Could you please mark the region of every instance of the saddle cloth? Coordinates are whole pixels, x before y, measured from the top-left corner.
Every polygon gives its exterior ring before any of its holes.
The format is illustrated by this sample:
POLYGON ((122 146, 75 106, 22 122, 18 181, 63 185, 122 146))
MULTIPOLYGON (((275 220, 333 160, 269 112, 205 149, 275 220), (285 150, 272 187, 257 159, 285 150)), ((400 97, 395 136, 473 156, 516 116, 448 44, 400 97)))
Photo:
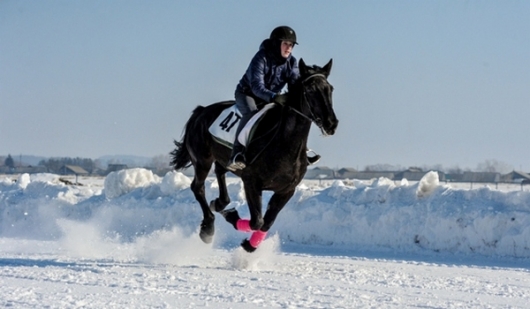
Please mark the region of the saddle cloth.
MULTIPOLYGON (((235 137, 239 122, 241 120, 242 116, 235 104, 223 110, 209 128, 209 131, 216 141, 232 149, 235 137)), ((238 137, 239 142, 246 147, 249 141, 251 140, 252 130, 266 112, 276 104, 274 103, 270 103, 266 105, 253 116, 242 129, 238 137)))

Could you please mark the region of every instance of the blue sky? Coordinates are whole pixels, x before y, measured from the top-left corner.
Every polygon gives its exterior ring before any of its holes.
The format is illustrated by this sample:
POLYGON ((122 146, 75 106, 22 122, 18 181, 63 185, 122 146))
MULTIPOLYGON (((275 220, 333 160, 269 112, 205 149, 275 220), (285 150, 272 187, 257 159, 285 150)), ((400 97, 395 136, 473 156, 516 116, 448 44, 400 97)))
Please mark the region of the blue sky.
POLYGON ((300 44, 292 53, 310 64, 324 65, 331 57, 335 61, 329 81, 335 86, 334 103, 340 122, 336 135, 324 138, 314 126, 309 146, 324 156, 320 164, 332 167, 349 166, 359 168, 374 164, 459 166, 473 168, 486 160, 497 160, 530 172, 529 138, 530 126, 530 1, 141 1, 20 1, 2 0, 0 6, 0 154, 87 157, 119 154, 149 156, 164 154, 172 150, 172 139, 179 139, 184 125, 194 107, 232 98, 235 87, 261 42, 275 26, 287 24, 296 30, 300 44))

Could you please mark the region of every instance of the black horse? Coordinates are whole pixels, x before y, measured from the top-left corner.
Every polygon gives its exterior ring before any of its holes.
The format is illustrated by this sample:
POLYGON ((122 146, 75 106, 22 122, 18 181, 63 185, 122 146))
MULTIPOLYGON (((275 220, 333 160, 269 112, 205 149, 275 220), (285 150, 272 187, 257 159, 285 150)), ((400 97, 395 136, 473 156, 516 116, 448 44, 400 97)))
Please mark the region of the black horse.
POLYGON ((235 172, 242 180, 251 217, 250 220, 241 219, 235 209, 225 210, 230 201, 227 190, 225 176, 227 172, 226 166, 231 152, 229 148, 215 141, 208 129, 223 110, 229 105, 233 105, 234 101, 219 102, 205 107, 201 106, 196 107, 186 125, 183 137, 180 142, 174 141, 176 149, 171 152, 172 158, 171 165, 177 170, 194 165, 195 174, 191 188, 203 212, 203 220, 201 224, 200 237, 206 243, 212 243, 215 217, 212 210, 220 212, 227 221, 240 231, 253 232, 249 240, 244 240, 241 247, 250 252, 255 250, 273 224, 278 214, 293 195, 297 185, 302 181, 307 169, 306 145, 312 121, 318 126, 324 135, 334 135, 338 122, 332 104, 332 87, 327 80, 332 66, 332 59, 323 68, 316 66, 306 66, 301 58, 299 65, 301 78, 289 90, 287 104, 273 108, 267 112, 255 130, 254 137, 247 147, 245 154, 248 164, 245 169, 235 172), (213 163, 215 163, 215 172, 219 186, 219 197, 208 203, 205 197, 204 183, 213 163), (265 214, 262 217, 262 194, 263 190, 274 191, 265 214))

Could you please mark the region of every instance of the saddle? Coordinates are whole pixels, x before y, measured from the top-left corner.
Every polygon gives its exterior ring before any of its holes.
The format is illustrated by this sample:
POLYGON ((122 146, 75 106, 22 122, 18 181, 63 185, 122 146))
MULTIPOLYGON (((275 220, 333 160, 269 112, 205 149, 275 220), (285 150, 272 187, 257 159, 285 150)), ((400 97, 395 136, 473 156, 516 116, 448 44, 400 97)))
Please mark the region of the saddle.
MULTIPOLYGON (((234 103, 224 109, 210 126, 209 131, 215 141, 220 144, 232 149, 239 122, 242 116, 234 103)), ((255 133, 265 115, 277 105, 276 103, 268 103, 255 114, 251 118, 243 128, 237 138, 241 144, 248 148, 252 143, 255 140, 263 138, 273 139, 272 138, 279 127, 279 121, 275 123, 272 127, 264 133, 257 136, 255 133)), ((247 158, 251 164, 265 147, 253 158, 247 158)))

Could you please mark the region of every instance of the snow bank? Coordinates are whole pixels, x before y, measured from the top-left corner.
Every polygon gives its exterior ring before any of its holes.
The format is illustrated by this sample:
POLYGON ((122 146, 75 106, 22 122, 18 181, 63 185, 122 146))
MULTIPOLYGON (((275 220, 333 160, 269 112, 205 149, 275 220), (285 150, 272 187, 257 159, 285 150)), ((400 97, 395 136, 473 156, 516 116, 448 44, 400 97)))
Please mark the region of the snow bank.
POLYGON ((356 188, 337 184, 318 193, 308 192, 309 197, 301 197, 295 205, 286 209, 284 216, 279 219, 276 228, 290 240, 299 243, 331 245, 353 248, 360 246, 367 247, 381 246, 397 250, 409 252, 422 248, 431 250, 458 253, 477 253, 488 255, 530 257, 530 194, 526 192, 501 192, 486 188, 475 190, 455 190, 448 186, 440 186, 432 173, 427 175, 416 185, 397 186, 385 179, 380 179, 369 185, 358 185, 356 188))
POLYGON ((112 199, 120 196, 124 194, 128 193, 134 189, 140 187, 146 187, 152 184, 159 182, 158 176, 154 175, 151 171, 146 171, 148 170, 137 168, 126 170, 121 170, 117 172, 112 172, 106 177, 104 185, 105 189, 104 191, 107 198, 112 199))
MULTIPOLYGON (((427 173, 420 182, 413 184, 403 181, 398 185, 385 177, 367 182, 354 180, 350 186, 338 181, 325 188, 302 185, 280 214, 269 235, 277 235, 281 241, 312 246, 331 246, 341 248, 396 250, 402 252, 416 252, 429 251, 516 257, 530 257, 530 193, 523 191, 504 192, 488 188, 469 190, 456 189, 446 185, 440 185, 437 173, 427 173)), ((161 178, 144 169, 131 169, 108 174, 103 188, 67 186, 58 181, 58 176, 49 174, 22 175, 16 181, 0 177, 0 237, 14 237, 34 239, 69 239, 76 244, 93 243, 93 239, 110 240, 114 244, 143 241, 156 234, 173 232, 195 243, 201 243, 196 233, 203 215, 189 187, 192 181, 181 173, 171 172, 161 178)), ((217 214, 214 247, 236 247, 246 235, 236 231, 217 214)), ((229 184, 228 189, 232 202, 228 207, 236 207, 242 217, 249 217, 241 182, 229 184)), ((217 196, 217 182, 209 179, 205 185, 208 201, 217 196)), ((264 192, 264 209, 272 193, 264 192)))

